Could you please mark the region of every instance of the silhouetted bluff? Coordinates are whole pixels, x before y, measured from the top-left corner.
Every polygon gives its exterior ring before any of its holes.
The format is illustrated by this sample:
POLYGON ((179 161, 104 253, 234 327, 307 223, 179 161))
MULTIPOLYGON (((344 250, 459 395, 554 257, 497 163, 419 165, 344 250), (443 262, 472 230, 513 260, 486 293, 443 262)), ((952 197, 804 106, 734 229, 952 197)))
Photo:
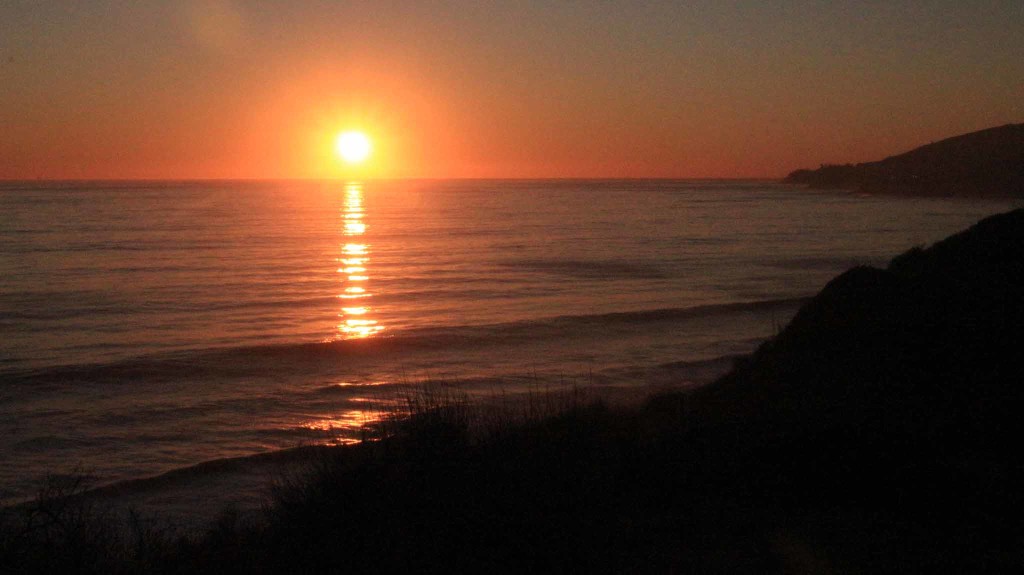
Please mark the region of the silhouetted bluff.
POLYGON ((815 170, 797 170, 787 175, 786 182, 806 184, 814 188, 843 188, 872 193, 947 196, 1005 196, 1024 197, 1024 124, 1008 124, 950 138, 923 146, 902 154, 867 163, 838 165, 826 164, 815 170))
POLYGON ((893 259, 886 270, 859 266, 835 278, 797 313, 789 325, 719 381, 692 394, 674 398, 685 417, 678 445, 683 456, 700 469, 703 479, 733 493, 746 493, 752 509, 776 509, 781 517, 798 516, 804 550, 816 549, 822 558, 834 553, 867 572, 937 570, 974 572, 983 567, 1024 568, 1020 547, 1024 540, 1024 351, 1024 209, 991 217, 926 249, 916 248, 893 259))
POLYGON ((934 479, 976 473, 991 479, 1000 475, 986 465, 1024 464, 1017 433, 1024 431, 1024 297, 1024 209, 984 219, 968 230, 925 249, 917 248, 893 259, 887 269, 856 267, 834 279, 798 312, 789 325, 721 380, 689 398, 717 409, 716 419, 749 444, 753 435, 761 446, 775 443, 797 451, 815 452, 809 444, 799 448, 795 440, 817 444, 825 452, 839 453, 845 467, 860 457, 899 453, 899 460, 927 459, 944 468, 934 479))

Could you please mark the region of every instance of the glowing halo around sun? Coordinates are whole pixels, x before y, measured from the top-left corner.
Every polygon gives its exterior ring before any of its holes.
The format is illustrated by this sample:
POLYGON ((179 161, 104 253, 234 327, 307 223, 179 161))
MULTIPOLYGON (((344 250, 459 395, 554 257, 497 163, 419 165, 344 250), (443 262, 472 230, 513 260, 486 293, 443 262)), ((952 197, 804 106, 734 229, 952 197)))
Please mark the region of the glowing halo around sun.
POLYGON ((372 150, 372 145, 368 137, 361 132, 355 131, 348 131, 340 133, 335 142, 335 149, 339 157, 346 162, 350 164, 358 164, 364 162, 369 156, 372 150))

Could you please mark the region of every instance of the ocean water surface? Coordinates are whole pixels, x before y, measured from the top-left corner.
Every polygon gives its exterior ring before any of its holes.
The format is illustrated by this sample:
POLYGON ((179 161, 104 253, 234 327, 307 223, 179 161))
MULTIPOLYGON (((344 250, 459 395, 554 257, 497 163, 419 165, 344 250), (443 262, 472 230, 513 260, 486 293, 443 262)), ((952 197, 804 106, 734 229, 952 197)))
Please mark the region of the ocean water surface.
POLYGON ((209 460, 257 453, 306 443, 354 441, 404 387, 425 380, 442 380, 481 400, 578 384, 618 398, 640 399, 657 390, 703 384, 727 369, 736 355, 750 352, 832 277, 855 264, 881 265, 910 247, 934 242, 986 216, 1020 206, 1020 201, 863 197, 843 192, 817 192, 765 181, 484 181, 0 183, 0 498, 15 500, 30 493, 44 474, 86 470, 101 483, 148 476, 209 460))

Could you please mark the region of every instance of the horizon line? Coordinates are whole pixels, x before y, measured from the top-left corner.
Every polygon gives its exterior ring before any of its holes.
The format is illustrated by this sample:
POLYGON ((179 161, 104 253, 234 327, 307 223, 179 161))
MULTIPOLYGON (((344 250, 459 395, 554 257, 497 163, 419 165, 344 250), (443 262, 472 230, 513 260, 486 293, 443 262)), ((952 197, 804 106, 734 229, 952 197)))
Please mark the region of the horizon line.
POLYGON ((669 176, 633 177, 569 176, 565 177, 395 177, 391 178, 381 177, 364 178, 352 177, 326 177, 322 178, 310 177, 256 178, 215 178, 199 177, 175 178, 0 178, 0 184, 27 183, 108 183, 159 182, 174 183, 207 182, 254 182, 298 182, 403 181, 783 181, 785 177, 673 177, 669 176))

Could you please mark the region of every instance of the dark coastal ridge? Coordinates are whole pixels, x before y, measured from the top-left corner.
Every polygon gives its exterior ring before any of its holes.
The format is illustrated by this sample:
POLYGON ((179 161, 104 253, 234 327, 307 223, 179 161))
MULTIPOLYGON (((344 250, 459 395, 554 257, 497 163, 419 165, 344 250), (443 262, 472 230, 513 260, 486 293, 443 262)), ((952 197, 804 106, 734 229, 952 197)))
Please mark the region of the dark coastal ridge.
POLYGON ((789 174, 784 180, 790 183, 805 184, 813 188, 830 188, 849 189, 864 193, 964 197, 1024 197, 1024 124, 1008 124, 953 137, 926 145, 904 153, 873 162, 840 165, 826 164, 817 169, 800 169, 789 174))
POLYGON ((264 516, 248 522, 229 512, 206 533, 182 538, 135 517, 121 524, 94 499, 51 490, 33 504, 5 511, 0 539, 0 572, 182 573, 189 572, 656 572, 757 573, 1010 572, 1024 568, 1024 453, 1018 440, 1024 430, 1024 353, 1024 301, 1024 209, 990 217, 932 247, 913 249, 893 259, 885 269, 857 267, 835 278, 797 313, 789 324, 717 382, 693 391, 659 396, 631 411, 588 402, 569 403, 558 416, 474 431, 475 412, 452 395, 426 395, 412 416, 383 439, 325 451, 310 474, 277 483, 264 516))

